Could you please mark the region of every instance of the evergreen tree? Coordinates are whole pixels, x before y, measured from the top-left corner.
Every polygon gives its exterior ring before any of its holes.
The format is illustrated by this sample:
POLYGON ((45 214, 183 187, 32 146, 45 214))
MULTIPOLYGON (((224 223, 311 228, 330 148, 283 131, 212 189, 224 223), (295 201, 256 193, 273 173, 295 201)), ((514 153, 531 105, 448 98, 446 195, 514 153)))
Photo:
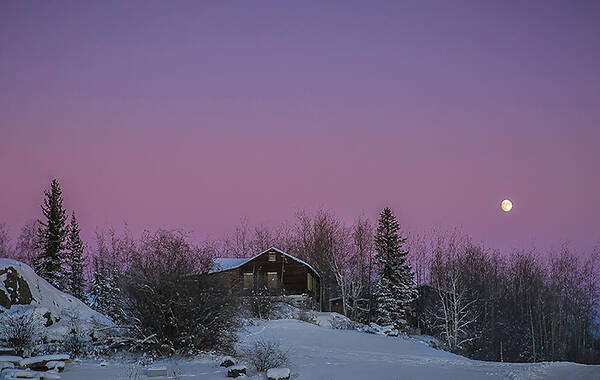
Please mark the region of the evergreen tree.
POLYGON ((411 303, 416 299, 417 295, 413 272, 406 258, 408 252, 401 247, 406 240, 398 235, 399 225, 390 208, 385 208, 381 213, 375 238, 376 258, 380 265, 380 278, 376 287, 375 294, 377 305, 377 322, 383 325, 392 325, 400 331, 407 331, 407 317, 411 303))
POLYGON ((63 265, 63 258, 68 228, 66 224, 67 217, 63 205, 62 191, 58 182, 55 178, 51 184, 51 191, 45 191, 45 196, 44 203, 41 207, 46 220, 39 223, 37 246, 40 250, 40 255, 34 259, 34 268, 37 274, 44 278, 54 286, 62 290, 65 288, 65 273, 63 265))
POLYGON ((71 217, 68 239, 66 246, 67 252, 66 251, 67 279, 67 286, 66 291, 76 297, 83 300, 85 296, 84 289, 85 282, 84 275, 84 245, 80 237, 80 230, 74 211, 71 217))
POLYGON ((107 312, 110 306, 109 304, 110 282, 105 262, 102 257, 94 257, 93 262, 93 272, 90 284, 90 296, 89 305, 95 310, 103 314, 107 312))
POLYGON ((118 268, 118 264, 114 261, 109 253, 102 236, 98 234, 98 252, 96 256, 93 260, 93 272, 90 284, 90 291, 89 306, 95 310, 111 318, 115 322, 123 318, 123 304, 119 285, 119 281, 121 274, 118 268))

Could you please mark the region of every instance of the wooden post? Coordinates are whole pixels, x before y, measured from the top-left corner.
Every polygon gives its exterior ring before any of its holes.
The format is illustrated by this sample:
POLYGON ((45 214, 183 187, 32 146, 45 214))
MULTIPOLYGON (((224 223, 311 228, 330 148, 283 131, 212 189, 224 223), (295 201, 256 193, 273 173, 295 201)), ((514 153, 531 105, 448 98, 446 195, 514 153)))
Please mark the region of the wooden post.
POLYGON ((281 282, 280 287, 282 292, 283 292, 284 286, 284 281, 285 261, 286 259, 284 255, 282 254, 280 254, 282 262, 281 277, 281 282))

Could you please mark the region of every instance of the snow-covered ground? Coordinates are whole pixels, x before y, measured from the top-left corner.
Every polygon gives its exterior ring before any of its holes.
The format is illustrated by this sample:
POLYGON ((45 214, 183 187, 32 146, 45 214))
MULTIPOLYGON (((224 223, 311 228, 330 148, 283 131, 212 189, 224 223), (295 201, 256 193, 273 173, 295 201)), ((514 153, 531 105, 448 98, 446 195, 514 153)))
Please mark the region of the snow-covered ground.
MULTIPOLYGON (((466 379, 600 379, 600 366, 589 366, 570 363, 552 363, 518 364, 474 361, 463 357, 429 347, 422 339, 374 335, 352 330, 336 330, 331 328, 331 318, 346 318, 334 313, 313 313, 317 325, 292 319, 298 315, 298 309, 282 303, 277 311, 278 320, 265 321, 257 320, 240 332, 240 345, 245 346, 257 339, 277 340, 289 354, 292 379, 317 380, 343 380, 466 379)), ((85 331, 94 327, 111 325, 111 321, 73 297, 61 292, 39 277, 26 265, 9 259, 0 259, 0 310, 3 316, 16 312, 32 312, 49 325, 44 328, 43 334, 50 339, 63 339, 70 327, 69 318, 77 315, 85 331)), ((60 378, 68 380, 140 380, 146 378, 144 367, 122 360, 107 361, 107 365, 100 365, 100 361, 86 361, 69 363, 60 378)), ((220 358, 205 356, 193 360, 161 361, 152 366, 167 368, 170 378, 181 379, 226 379, 227 369, 218 366, 220 358)), ((249 371, 250 378, 264 379, 265 375, 249 371)))
MULTIPOLYGON (((244 345, 260 338, 278 340, 284 348, 290 348, 290 367, 293 379, 316 380, 365 380, 450 379, 600 379, 600 366, 590 366, 571 363, 552 363, 518 364, 475 361, 443 351, 434 349, 418 339, 373 335, 355 331, 335 330, 291 319, 260 321, 242 331, 240 344, 244 345)), ((84 361, 70 364, 62 375, 62 379, 73 380, 83 379, 90 380, 145 379, 143 368, 122 362, 108 362, 108 366, 100 366, 100 362, 84 361)), ((213 358, 206 357, 192 360, 168 361, 158 362, 153 366, 163 366, 169 370, 170 378, 215 380, 226 378, 226 370, 213 358), (174 369, 179 376, 172 375, 174 369)), ((250 378, 265 379, 265 375, 249 372, 250 378)))

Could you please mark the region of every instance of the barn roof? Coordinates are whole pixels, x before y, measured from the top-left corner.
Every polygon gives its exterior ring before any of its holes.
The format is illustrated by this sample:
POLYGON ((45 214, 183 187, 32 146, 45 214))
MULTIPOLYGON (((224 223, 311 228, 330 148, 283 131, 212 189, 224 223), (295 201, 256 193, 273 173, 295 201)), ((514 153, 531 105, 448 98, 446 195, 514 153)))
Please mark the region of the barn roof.
POLYGON ((309 268, 318 276, 320 277, 319 273, 310 265, 304 261, 286 253, 281 250, 274 247, 272 247, 250 258, 214 258, 213 261, 214 266, 210 273, 215 273, 238 268, 260 256, 270 251, 274 251, 279 253, 295 261, 307 266, 309 268))
POLYGON ((214 258, 213 261, 214 266, 210 273, 227 270, 233 269, 242 265, 249 260, 248 258, 214 258))

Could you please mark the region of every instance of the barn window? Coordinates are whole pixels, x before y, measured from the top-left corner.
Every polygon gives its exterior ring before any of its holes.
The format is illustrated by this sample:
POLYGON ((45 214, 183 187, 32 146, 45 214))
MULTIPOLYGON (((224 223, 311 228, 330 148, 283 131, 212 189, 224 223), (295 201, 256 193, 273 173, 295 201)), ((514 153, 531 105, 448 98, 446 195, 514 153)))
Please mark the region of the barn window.
POLYGON ((243 289, 249 289, 253 288, 253 273, 244 273, 243 276, 243 289))
POLYGON ((277 272, 267 272, 267 277, 268 287, 271 289, 277 288, 278 286, 278 279, 277 272))
POLYGON ((309 273, 307 273, 307 290, 309 291, 313 291, 313 280, 314 282, 312 275, 309 273))
POLYGON ((276 254, 274 253, 269 253, 268 261, 273 262, 277 261, 276 260, 276 254))

